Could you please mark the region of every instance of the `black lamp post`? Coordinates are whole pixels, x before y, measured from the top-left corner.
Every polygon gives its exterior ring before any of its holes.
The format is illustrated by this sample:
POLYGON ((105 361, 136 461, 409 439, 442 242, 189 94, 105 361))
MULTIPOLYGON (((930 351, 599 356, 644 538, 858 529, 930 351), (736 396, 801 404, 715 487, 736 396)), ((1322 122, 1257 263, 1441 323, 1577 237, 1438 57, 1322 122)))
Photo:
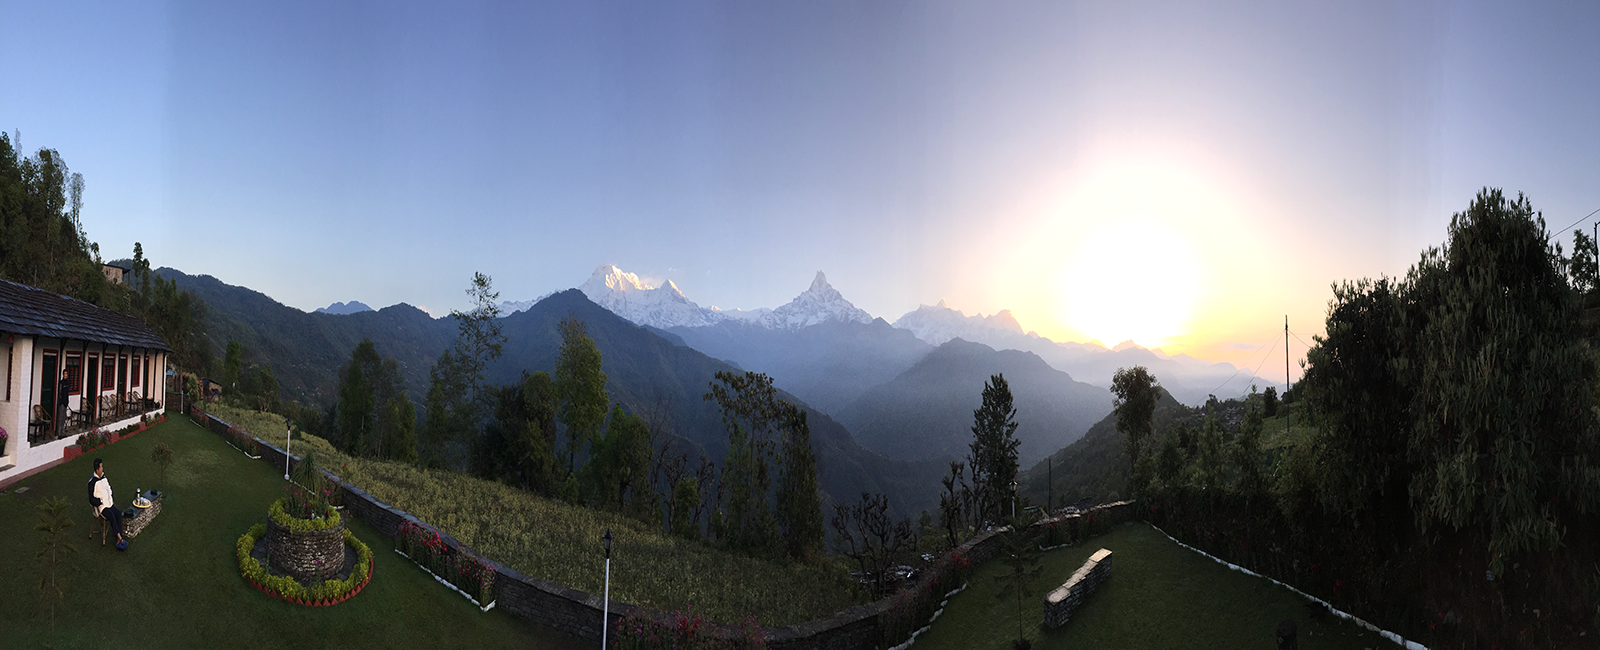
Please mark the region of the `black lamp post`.
POLYGON ((605 650, 609 625, 609 571, 611 550, 614 539, 608 527, 602 538, 602 542, 605 553, 605 582, 603 602, 602 635, 602 650, 605 650))

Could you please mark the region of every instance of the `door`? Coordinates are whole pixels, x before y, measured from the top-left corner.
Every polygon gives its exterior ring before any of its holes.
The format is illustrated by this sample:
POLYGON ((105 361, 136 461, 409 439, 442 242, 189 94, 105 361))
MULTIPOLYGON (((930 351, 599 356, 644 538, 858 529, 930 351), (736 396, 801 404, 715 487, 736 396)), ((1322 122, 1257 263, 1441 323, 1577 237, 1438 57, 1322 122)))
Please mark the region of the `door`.
POLYGON ((88 413, 91 420, 97 421, 99 417, 99 402, 100 386, 98 373, 99 369, 99 357, 89 357, 84 367, 86 372, 85 391, 82 399, 83 409, 88 413))
POLYGON ((57 413, 56 405, 58 358, 57 354, 50 352, 45 352, 42 359, 42 371, 39 375, 40 379, 40 403, 47 418, 53 423, 57 413))
POLYGON ((127 361, 126 357, 119 357, 117 367, 117 392, 119 404, 125 399, 127 388, 127 361))

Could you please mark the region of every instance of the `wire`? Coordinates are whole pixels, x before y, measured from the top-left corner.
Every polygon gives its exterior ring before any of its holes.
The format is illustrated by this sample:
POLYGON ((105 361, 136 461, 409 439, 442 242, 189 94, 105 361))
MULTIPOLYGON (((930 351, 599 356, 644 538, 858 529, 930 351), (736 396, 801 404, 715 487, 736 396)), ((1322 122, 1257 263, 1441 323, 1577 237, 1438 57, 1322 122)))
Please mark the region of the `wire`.
POLYGON ((1570 225, 1557 232, 1550 235, 1550 239, 1556 237, 1569 230, 1598 213, 1600 213, 1600 209, 1597 209, 1570 225))
POLYGON ((1299 341, 1309 349, 1309 348, 1315 347, 1309 344, 1308 344, 1298 337, 1298 335, 1294 333, 1290 329, 1290 334, 1293 335, 1296 340, 1299 341))
MULTIPOLYGON (((1241 367, 1232 375, 1208 393, 1215 396, 1221 387, 1232 381, 1241 372, 1246 368, 1241 367)), ((1267 358, 1275 348, 1276 343, 1274 337, 1272 346, 1270 346, 1268 351, 1263 356, 1262 360, 1253 372, 1251 376, 1259 376, 1256 374, 1267 358)))

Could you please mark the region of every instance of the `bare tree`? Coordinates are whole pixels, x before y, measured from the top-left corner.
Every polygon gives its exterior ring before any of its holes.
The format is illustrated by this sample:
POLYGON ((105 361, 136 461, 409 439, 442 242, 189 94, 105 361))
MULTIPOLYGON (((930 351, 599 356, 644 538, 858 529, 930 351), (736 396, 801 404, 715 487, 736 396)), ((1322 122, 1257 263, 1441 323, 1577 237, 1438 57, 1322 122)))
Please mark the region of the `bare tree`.
POLYGON ((888 514, 888 500, 886 495, 863 492, 858 502, 852 505, 835 504, 835 513, 831 523, 845 555, 856 561, 864 578, 871 582, 873 599, 886 595, 888 584, 886 578, 887 571, 907 552, 915 548, 916 538, 909 518, 895 523, 888 514))

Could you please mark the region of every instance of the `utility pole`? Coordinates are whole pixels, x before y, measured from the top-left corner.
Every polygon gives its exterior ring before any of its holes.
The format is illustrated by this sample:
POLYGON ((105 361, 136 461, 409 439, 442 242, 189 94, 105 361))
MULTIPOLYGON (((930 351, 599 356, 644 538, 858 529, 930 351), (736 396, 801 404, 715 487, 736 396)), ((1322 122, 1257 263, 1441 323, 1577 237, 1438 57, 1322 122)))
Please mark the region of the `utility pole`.
MULTIPOLYGON (((1286 384, 1285 395, 1290 389, 1290 373, 1289 350, 1289 332, 1287 315, 1285 315, 1285 368, 1286 384)), ((1286 404, 1284 408, 1286 440, 1289 433, 1290 412, 1286 404)))
POLYGON ((1047 495, 1046 510, 1048 515, 1053 516, 1053 463, 1052 458, 1047 456, 1047 495))

